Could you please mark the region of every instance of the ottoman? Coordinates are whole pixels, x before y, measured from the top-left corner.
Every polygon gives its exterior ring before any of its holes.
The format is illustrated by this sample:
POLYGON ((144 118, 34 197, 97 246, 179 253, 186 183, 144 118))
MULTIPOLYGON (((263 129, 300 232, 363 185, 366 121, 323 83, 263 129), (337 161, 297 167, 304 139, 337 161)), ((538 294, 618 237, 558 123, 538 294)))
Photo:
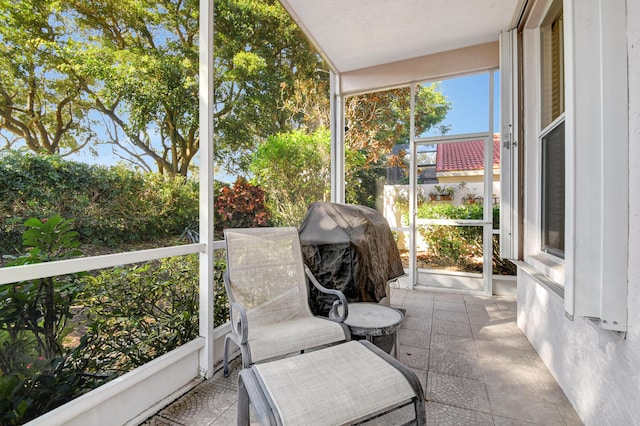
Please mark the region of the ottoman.
POLYGON ((261 364, 257 364, 240 372, 238 386, 238 425, 249 425, 249 404, 253 406, 260 425, 331 426, 357 423, 412 404, 416 415, 413 424, 426 425, 426 418, 423 390, 416 375, 407 367, 368 341, 363 340, 349 342, 295 356, 261 364))

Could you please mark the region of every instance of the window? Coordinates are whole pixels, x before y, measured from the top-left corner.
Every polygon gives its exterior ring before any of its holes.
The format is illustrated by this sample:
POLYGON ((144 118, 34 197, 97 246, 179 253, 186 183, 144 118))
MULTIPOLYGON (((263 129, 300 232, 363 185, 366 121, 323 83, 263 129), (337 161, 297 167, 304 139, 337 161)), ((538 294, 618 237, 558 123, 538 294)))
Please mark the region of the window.
POLYGON ((552 8, 540 29, 541 41, 541 120, 542 127, 539 138, 541 147, 541 219, 540 223, 541 233, 541 250, 564 259, 565 214, 565 143, 564 120, 565 103, 564 98, 564 87, 563 14, 561 8, 552 8))
POLYGON ((553 128, 541 138, 542 146, 542 205, 541 226, 542 230, 541 241, 541 247, 543 251, 564 258, 564 234, 565 210, 564 206, 565 196, 565 179, 564 174, 565 168, 564 121, 553 128))

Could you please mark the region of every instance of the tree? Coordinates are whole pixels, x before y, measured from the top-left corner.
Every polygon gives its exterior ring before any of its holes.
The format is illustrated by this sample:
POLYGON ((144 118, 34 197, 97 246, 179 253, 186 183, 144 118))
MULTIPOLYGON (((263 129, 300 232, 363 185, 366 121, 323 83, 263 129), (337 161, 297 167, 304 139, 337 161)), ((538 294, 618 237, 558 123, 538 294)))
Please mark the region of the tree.
MULTIPOLYGON (((277 0, 217 0, 216 5, 215 42, 215 80, 216 157, 221 163, 228 164, 231 169, 238 167, 242 170, 246 169, 251 154, 259 144, 270 136, 305 127, 307 115, 298 108, 293 108, 289 100, 301 95, 300 102, 312 104, 318 101, 313 91, 301 92, 302 87, 314 87, 316 82, 327 78, 315 70, 322 68, 322 60, 308 42, 300 30, 277 0)), ((320 96, 328 98, 328 93, 320 96)))
MULTIPOLYGON (((75 69, 98 110, 115 124, 110 131, 111 139, 126 155, 129 160, 149 170, 148 158, 152 160, 161 172, 185 175, 199 147, 197 90, 198 60, 197 32, 198 28, 198 1, 158 0, 142 2, 138 0, 69 0, 68 9, 76 18, 83 37, 75 48, 75 69)), ((247 167, 246 158, 260 142, 272 134, 296 128, 304 117, 292 113, 282 106, 286 99, 295 93, 299 84, 318 77, 314 71, 322 62, 277 0, 218 0, 216 4, 215 39, 215 79, 216 83, 214 117, 216 121, 216 156, 219 163, 247 167)))
MULTIPOLYGON (((397 144, 407 144, 409 140, 410 110, 410 89, 406 87, 397 89, 353 96, 346 98, 345 119, 347 124, 346 141, 346 202, 375 207, 376 197, 376 189, 386 176, 386 168, 392 166, 406 167, 403 156, 391 155, 392 147, 397 144)), ((329 93, 327 73, 323 72, 324 79, 301 81, 296 84, 297 92, 285 100, 285 107, 293 114, 299 114, 303 119, 302 124, 311 131, 327 125, 329 118, 329 93)), ((444 134, 449 129, 445 126, 440 126, 451 106, 442 93, 438 83, 419 86, 416 96, 416 133, 420 134, 435 128, 444 134)))
POLYGON ((197 78, 198 72, 198 0, 157 0, 151 1, 129 0, 70 0, 65 2, 67 13, 74 15, 80 37, 68 43, 66 52, 76 77, 94 104, 95 109, 111 120, 110 141, 124 153, 123 158, 147 170, 152 170, 149 160, 153 162, 160 173, 186 175, 199 147, 197 78))
MULTIPOLYGON (((198 0, 75 0, 46 2, 42 0, 2 0, 0 35, 4 44, 0 66, 2 135, 8 147, 23 139, 32 150, 54 153, 69 153, 80 149, 98 138, 97 123, 89 120, 89 110, 96 110, 105 121, 99 137, 114 145, 114 154, 148 171, 155 167, 160 173, 186 175, 197 154, 200 142, 198 118, 198 0)), ((259 144, 271 135, 301 128, 311 132, 327 126, 329 114, 328 74, 321 59, 277 0, 218 0, 216 4, 215 39, 215 103, 216 161, 230 171, 247 170, 250 156, 259 144)), ((388 152, 390 146, 408 134, 408 91, 398 90, 349 98, 347 112, 349 127, 347 142, 352 148, 367 152, 367 164, 374 164, 388 152)), ((427 97, 436 91, 422 90, 418 95, 427 97)), ((441 111, 436 109, 429 116, 437 117, 441 111)), ((440 105, 434 97, 429 105, 440 105)))
POLYGON ((272 215, 272 219, 275 224, 281 226, 296 226, 300 224, 306 213, 308 206, 313 202, 329 200, 330 178, 330 157, 329 152, 330 140, 328 131, 323 128, 311 134, 298 130, 287 133, 281 133, 270 137, 258 147, 251 161, 250 170, 254 176, 255 184, 265 191, 267 198, 267 205, 272 215))
MULTIPOLYGON (((347 124, 346 141, 346 202, 375 207, 377 188, 386 176, 386 167, 395 166, 406 167, 403 156, 390 154, 395 144, 407 144, 409 140, 410 110, 410 89, 406 87, 387 91, 370 93, 348 97, 345 106, 345 120, 347 124)), ((311 132, 328 125, 329 117, 329 97, 328 72, 319 71, 322 77, 296 82, 296 92, 285 100, 284 106, 292 113, 303 117, 301 124, 311 132)), ((439 125, 445 117, 451 106, 442 93, 438 83, 419 86, 416 96, 416 133, 420 134, 435 128, 442 133, 447 133, 448 127, 439 125)))
MULTIPOLYGON (((353 96, 347 100, 345 113, 348 130, 346 134, 346 144, 352 148, 366 152, 368 164, 376 164, 389 152, 395 144, 409 144, 410 132, 410 92, 409 87, 353 96)), ((421 85, 416 93, 415 129, 417 136, 431 129, 444 120, 451 106, 444 95, 439 91, 440 87, 438 83, 432 83, 428 85, 421 85)), ((446 132, 446 126, 442 130, 446 132)))
POLYGON ((71 36, 68 29, 68 18, 61 12, 59 1, 31 0, 0 0, 0 134, 4 138, 6 149, 23 142, 30 150, 41 153, 67 155, 83 148, 95 137, 88 115, 90 105, 82 94, 81 85, 69 73, 62 53, 71 36))
MULTIPOLYGON (((348 129, 345 138, 345 143, 348 149, 359 152, 366 160, 362 162, 354 162, 347 165, 346 188, 346 198, 347 202, 374 207, 379 194, 379 184, 385 181, 387 167, 395 166, 406 167, 405 160, 401 154, 391 155, 393 146, 397 144, 408 144, 410 139, 410 89, 406 87, 397 89, 352 96, 346 100, 345 116, 348 129)), ((416 93, 415 118, 415 128, 417 136, 436 127, 444 120, 451 106, 439 89, 438 82, 427 85, 420 85, 416 93)), ((446 126, 440 126, 439 131, 447 132, 446 126)))

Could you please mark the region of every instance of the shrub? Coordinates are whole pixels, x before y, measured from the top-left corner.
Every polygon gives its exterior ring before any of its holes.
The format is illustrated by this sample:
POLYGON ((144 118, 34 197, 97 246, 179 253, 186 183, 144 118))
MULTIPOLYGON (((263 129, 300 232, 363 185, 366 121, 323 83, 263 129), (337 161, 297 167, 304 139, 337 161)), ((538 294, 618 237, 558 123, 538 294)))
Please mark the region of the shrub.
MULTIPOLYGON (((428 225, 417 230, 428 245, 428 253, 433 263, 443 266, 455 266, 465 271, 480 272, 481 266, 477 259, 482 259, 482 240, 483 236, 482 227, 475 226, 428 225)), ((419 218, 440 219, 457 219, 462 220, 466 219, 479 220, 483 218, 483 205, 476 203, 457 206, 446 203, 425 203, 419 205, 417 213, 419 218)), ((500 259, 498 243, 498 238, 493 238, 494 243, 493 250, 493 273, 500 274, 514 274, 514 268, 510 262, 500 259)), ((492 211, 494 229, 499 228, 499 219, 500 205, 494 205, 492 211)), ((403 219, 408 223, 408 212, 403 215, 403 219)), ((408 210, 408 205, 404 208, 408 210)))
POLYGON ((232 186, 222 185, 216 190, 215 207, 215 234, 217 238, 223 239, 223 230, 227 228, 235 227, 239 228, 244 227, 248 228, 262 226, 268 226, 270 223, 271 215, 265 204, 265 192, 260 188, 251 184, 242 178, 238 178, 232 186))
POLYGON ((330 141, 329 132, 323 128, 309 134, 299 130, 270 136, 260 144, 254 153, 250 165, 250 170, 254 176, 253 181, 266 192, 267 205, 273 216, 272 221, 279 226, 299 226, 303 219, 311 202, 329 201, 330 179, 329 155, 330 141))
POLYGON ((22 223, 29 217, 48 217, 58 214, 64 217, 75 218, 75 227, 82 243, 106 244, 112 248, 124 242, 148 241, 155 238, 171 235, 179 235, 186 228, 192 226, 198 220, 198 183, 180 176, 174 177, 151 173, 140 173, 121 166, 103 167, 64 160, 58 156, 9 151, 0 155, 0 249, 1 254, 15 254, 23 228, 22 223))
MULTIPOLYGON (((21 424, 63 404, 121 374, 131 370, 197 337, 199 333, 199 266, 197 254, 97 272, 93 275, 73 274, 0 286, 0 424, 21 424)), ((23 242, 28 251, 10 264, 17 265, 65 259, 78 255, 78 234, 71 229, 72 221, 56 216, 41 220, 32 218, 26 221, 23 242)), ((222 278, 226 263, 220 253, 216 253, 214 290, 215 298, 214 317, 216 326, 228 321, 228 304, 222 278)))
POLYGON ((223 274, 226 268, 226 261, 224 254, 216 253, 214 272, 214 327, 217 327, 229 321, 229 302, 225 288, 223 274))
MULTIPOLYGON (((0 285, 0 317, 3 321, 1 327, 8 333, 8 337, 16 345, 22 345, 23 333, 28 333, 33 339, 34 351, 39 355, 48 358, 53 358, 62 354, 62 339, 65 335, 67 320, 73 317, 71 307, 82 288, 78 273, 69 275, 44 278, 16 283, 0 285)), ((24 224, 27 229, 23 234, 23 245, 28 248, 27 253, 9 263, 9 266, 32 264, 65 259, 79 255, 77 233, 71 229, 71 221, 55 216, 47 220, 29 218, 24 224)), ((4 374, 9 372, 3 368, 4 374)))
MULTIPOLYGON (((75 350, 66 349, 62 341, 70 331, 69 323, 74 317, 74 307, 78 294, 82 291, 81 274, 72 274, 0 285, 0 421, 4 424, 20 424, 70 400, 84 391, 99 386, 101 378, 85 375, 88 357, 84 349, 88 340, 86 335, 75 350)), ((66 259, 79 255, 77 233, 71 229, 72 221, 56 216, 48 219, 29 218, 24 224, 23 244, 27 249, 25 254, 8 264, 14 266, 66 259)))
POLYGON ((111 374, 123 374, 193 339, 198 336, 198 308, 199 304, 198 279, 198 256, 194 255, 164 259, 139 265, 115 268, 101 272, 95 276, 87 276, 82 299, 90 333, 95 336, 96 357, 92 361, 92 369, 97 372, 111 374))
MULTIPOLYGON (((199 269, 198 254, 165 259, 140 265, 116 268, 101 272, 95 276, 87 276, 82 300, 95 354, 92 364, 92 370, 104 374, 122 374, 156 358, 199 336, 199 269)), ((228 303, 221 277, 226 265, 224 259, 217 258, 215 262, 214 279, 214 320, 217 327, 228 320, 228 303)))

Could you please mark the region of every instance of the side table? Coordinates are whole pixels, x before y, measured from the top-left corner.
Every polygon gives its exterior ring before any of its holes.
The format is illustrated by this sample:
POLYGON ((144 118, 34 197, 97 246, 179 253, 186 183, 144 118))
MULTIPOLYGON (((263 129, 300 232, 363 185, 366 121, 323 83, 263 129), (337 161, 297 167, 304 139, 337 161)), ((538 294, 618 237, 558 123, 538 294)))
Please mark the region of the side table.
MULTIPOLYGON (((398 344, 397 331, 400 327, 404 319, 404 314, 399 310, 372 302, 355 302, 348 304, 348 316, 344 323, 349 327, 351 334, 365 337, 368 341, 372 342, 374 337, 380 336, 393 335, 393 355, 397 359, 397 348, 398 344)), ((337 310, 338 317, 343 311, 340 306, 337 310)), ((330 317, 335 317, 336 313, 331 311, 330 317)))

